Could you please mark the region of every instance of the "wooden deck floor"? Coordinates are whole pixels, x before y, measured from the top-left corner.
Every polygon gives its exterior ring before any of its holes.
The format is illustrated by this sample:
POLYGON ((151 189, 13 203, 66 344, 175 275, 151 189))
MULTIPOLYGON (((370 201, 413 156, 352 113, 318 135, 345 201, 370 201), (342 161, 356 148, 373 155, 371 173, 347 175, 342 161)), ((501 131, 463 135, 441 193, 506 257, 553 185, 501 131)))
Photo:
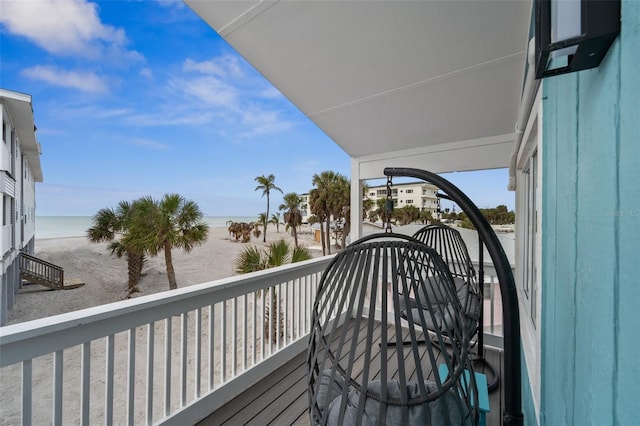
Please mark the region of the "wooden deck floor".
MULTIPOLYGON (((225 425, 310 425, 310 420, 308 411, 306 351, 298 355, 284 366, 274 371, 242 394, 211 414, 198 425, 202 426, 225 425)), ((491 410, 487 417, 487 425, 500 425, 502 409, 501 397, 502 389, 500 387, 489 394, 491 410)), ((492 348, 486 348, 486 359, 502 375, 502 352, 492 348)), ((486 368, 485 363, 476 363, 476 371, 486 372, 488 381, 492 381, 491 373, 486 368)), ((358 345, 358 357, 364 352, 364 345, 358 345)))

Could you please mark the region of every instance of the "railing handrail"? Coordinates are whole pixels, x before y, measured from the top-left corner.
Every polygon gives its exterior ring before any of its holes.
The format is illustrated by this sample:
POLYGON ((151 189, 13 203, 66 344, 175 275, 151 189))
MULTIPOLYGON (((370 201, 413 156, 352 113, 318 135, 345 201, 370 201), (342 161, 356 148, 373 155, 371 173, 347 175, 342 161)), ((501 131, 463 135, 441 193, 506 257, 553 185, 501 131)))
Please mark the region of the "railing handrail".
MULTIPOLYGON (((29 254, 22 252, 19 253, 20 257, 40 264, 44 266, 50 267, 52 269, 59 271, 63 271, 63 268, 57 265, 51 263, 39 258, 29 254)), ((20 267, 22 268, 25 264, 21 262, 20 267)), ((29 270, 31 269, 29 268, 25 268, 29 270)))
POLYGON ((0 368, 110 335, 208 305, 277 285, 285 281, 299 277, 301 269, 308 273, 323 271, 333 256, 326 256, 275 268, 231 277, 112 303, 11 325, 0 327, 0 347, 2 354, 0 358, 0 368), (202 303, 205 296, 206 302, 202 303))
MULTIPOLYGON (((484 261, 483 263, 483 267, 485 274, 485 276, 492 276, 497 277, 497 272, 492 261, 488 260, 490 261, 484 261)), ((479 262, 478 260, 472 260, 472 263, 474 267, 478 267, 480 263, 479 262)), ((511 270, 515 272, 515 265, 511 264, 511 270)))

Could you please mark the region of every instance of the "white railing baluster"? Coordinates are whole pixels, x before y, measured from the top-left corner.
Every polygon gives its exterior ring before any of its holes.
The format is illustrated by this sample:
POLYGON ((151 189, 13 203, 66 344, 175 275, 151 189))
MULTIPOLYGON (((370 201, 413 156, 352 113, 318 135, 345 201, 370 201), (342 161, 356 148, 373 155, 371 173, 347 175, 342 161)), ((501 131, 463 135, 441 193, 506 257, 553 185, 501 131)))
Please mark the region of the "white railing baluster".
POLYGON ((91 349, 91 342, 86 342, 82 344, 81 355, 82 359, 81 364, 81 398, 80 409, 81 425, 90 425, 90 393, 91 349))
POLYGON ((304 306, 304 314, 303 318, 304 322, 303 333, 307 334, 308 326, 308 322, 307 324, 309 314, 308 309, 309 291, 309 287, 310 283, 306 276, 304 280, 305 283, 304 288, 305 290, 303 308, 304 306))
POLYGON ((297 337, 301 336, 301 330, 302 324, 301 326, 302 318, 302 292, 303 288, 302 279, 298 277, 297 281, 298 295, 298 299, 296 305, 297 305, 297 309, 298 315, 296 323, 297 323, 297 337))
POLYGON ((273 296, 271 298, 272 308, 274 314, 271 315, 272 323, 272 329, 275 334, 272 339, 271 350, 270 355, 276 352, 279 339, 279 304, 278 302, 280 297, 279 288, 277 285, 272 287, 273 292, 273 296))
POLYGON ((495 319, 495 314, 494 310, 495 308, 494 304, 495 300, 495 291, 494 293, 495 287, 492 285, 494 284, 493 280, 493 276, 492 275, 489 279, 491 284, 489 286, 489 298, 491 301, 491 305, 490 312, 491 310, 490 327, 491 333, 494 333, 495 319))
POLYGON ((252 300, 253 304, 252 311, 253 311, 252 316, 252 356, 252 365, 256 365, 257 344, 258 340, 256 330, 257 332, 257 299, 255 291, 252 295, 252 300))
POLYGON ((63 350, 55 351, 54 358, 54 378, 53 393, 54 401, 52 422, 56 426, 62 426, 63 393, 62 395, 63 388, 63 350))
POLYGON ((30 359, 23 362, 22 365, 22 418, 21 420, 23 425, 31 425, 32 419, 32 360, 30 359))
POLYGON ((215 380, 215 305, 211 304, 209 307, 209 356, 209 389, 210 391, 214 389, 215 380))
POLYGON ((284 284, 285 289, 284 306, 284 313, 285 311, 284 320, 284 344, 286 347, 288 340, 289 328, 289 321, 290 317, 289 312, 289 293, 290 281, 284 284))
POLYGON ((283 300, 283 285, 279 284, 276 291, 277 297, 275 301, 276 305, 276 309, 277 315, 275 318, 276 324, 276 342, 275 346, 276 350, 280 350, 282 344, 284 328, 283 319, 284 315, 283 300))
POLYGON ((232 377, 235 377, 237 374, 237 348, 238 350, 237 344, 238 340, 237 327, 237 297, 234 296, 232 306, 232 320, 231 324, 232 334, 231 334, 233 342, 232 343, 232 377))
POLYGON ((170 316, 165 319, 165 337, 164 342, 165 346, 164 355, 165 372, 164 379, 164 412, 167 417, 171 411, 171 388, 172 366, 172 317, 170 316))
POLYGON ((181 386, 181 407, 184 407, 186 404, 187 382, 187 353, 188 321, 188 317, 187 313, 182 313, 181 316, 181 378, 180 382, 181 386))
POLYGON ((297 294, 296 290, 298 279, 294 279, 292 282, 291 296, 292 302, 292 314, 291 312, 292 318, 291 329, 292 339, 297 339, 299 334, 298 333, 298 319, 297 308, 298 304, 296 302, 296 294, 297 294))
POLYGON ((154 362, 154 341, 155 323, 153 322, 147 324, 147 365, 146 402, 146 424, 150 426, 153 424, 153 384, 154 362))
POLYGON ((196 311, 196 317, 194 329, 195 351, 195 389, 194 396, 196 400, 200 397, 201 389, 201 333, 202 311, 200 307, 196 311))
POLYGON ((226 307, 226 301, 223 301, 221 308, 221 341, 220 345, 221 353, 221 383, 226 383, 226 359, 227 355, 226 338, 227 332, 226 327, 226 314, 227 316, 226 307))
POLYGON ((260 328, 259 332, 261 337, 261 350, 259 359, 262 360, 265 358, 266 345, 265 342, 265 315, 266 309, 265 311, 266 303, 266 293, 265 289, 260 289, 261 295, 260 299, 261 303, 261 307, 259 313, 260 320, 259 322, 260 328))
POLYGON ((268 354, 271 355, 273 351, 273 318, 274 308, 273 304, 275 287, 274 289, 273 285, 269 290, 268 295, 268 314, 269 312, 268 319, 268 332, 267 332, 269 344, 268 345, 268 354))
POLYGON ((135 383, 136 335, 136 328, 129 329, 128 340, 128 366, 127 405, 128 414, 127 421, 127 425, 132 426, 135 424, 135 383))
POLYGON ((105 391, 105 425, 109 426, 113 424, 113 406, 114 384, 114 365, 115 343, 115 336, 112 334, 107 337, 106 346, 105 391))
POLYGON ((243 346, 242 357, 242 367, 243 371, 247 369, 247 358, 248 352, 247 354, 248 337, 247 333, 248 327, 248 317, 247 313, 248 305, 248 295, 245 294, 243 297, 244 306, 243 307, 243 337, 242 341, 243 343, 242 348, 243 346))

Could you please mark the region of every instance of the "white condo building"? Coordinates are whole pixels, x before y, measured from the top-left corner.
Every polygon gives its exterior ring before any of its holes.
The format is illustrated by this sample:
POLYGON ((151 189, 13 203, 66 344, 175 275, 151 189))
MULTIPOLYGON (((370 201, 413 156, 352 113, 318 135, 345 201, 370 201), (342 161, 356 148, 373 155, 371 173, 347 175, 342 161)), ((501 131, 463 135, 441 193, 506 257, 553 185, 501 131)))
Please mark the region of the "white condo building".
POLYGON ((0 251, 2 255, 2 266, 0 278, 0 325, 5 325, 7 318, 7 312, 13 305, 20 286, 19 255, 21 251, 32 253, 34 248, 35 226, 35 182, 42 182, 43 177, 40 161, 41 149, 36 137, 31 95, 0 89, 0 109, 2 117, 2 149, 0 149, 0 187, 2 194, 2 227, 0 243, 0 251))
MULTIPOLYGON (((437 196, 438 188, 431 184, 420 182, 411 182, 409 183, 400 183, 392 185, 392 198, 394 203, 394 207, 399 208, 409 205, 414 206, 421 211, 429 211, 436 214, 440 207, 440 202, 437 196)), ((367 193, 364 198, 374 201, 370 210, 377 210, 377 201, 381 199, 386 199, 387 195, 386 185, 368 187, 367 193)), ((303 223, 308 223, 308 218, 312 215, 309 204, 309 193, 300 194, 300 208, 303 223)))
MULTIPOLYGON (((438 211, 440 204, 437 196, 438 188, 433 185, 420 182, 393 184, 391 190, 391 195, 395 208, 401 208, 405 206, 414 206, 421 211, 429 211, 433 213, 438 211)), ((372 209, 377 209, 377 201, 381 199, 386 199, 387 195, 386 185, 369 187, 366 198, 374 201, 372 209)))

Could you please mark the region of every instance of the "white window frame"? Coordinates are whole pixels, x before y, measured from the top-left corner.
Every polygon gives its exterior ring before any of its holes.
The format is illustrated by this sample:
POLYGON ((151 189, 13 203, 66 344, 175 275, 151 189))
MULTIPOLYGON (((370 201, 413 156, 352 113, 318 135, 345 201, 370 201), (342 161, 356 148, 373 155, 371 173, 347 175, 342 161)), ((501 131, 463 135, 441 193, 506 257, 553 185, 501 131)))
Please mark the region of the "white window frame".
POLYGON ((540 380, 541 364, 541 296, 542 291, 541 274, 542 192, 542 155, 543 151, 542 134, 542 105, 541 101, 542 85, 539 86, 529 115, 518 154, 517 165, 516 216, 516 284, 519 303, 522 341, 536 410, 539 414, 541 384, 540 380))

